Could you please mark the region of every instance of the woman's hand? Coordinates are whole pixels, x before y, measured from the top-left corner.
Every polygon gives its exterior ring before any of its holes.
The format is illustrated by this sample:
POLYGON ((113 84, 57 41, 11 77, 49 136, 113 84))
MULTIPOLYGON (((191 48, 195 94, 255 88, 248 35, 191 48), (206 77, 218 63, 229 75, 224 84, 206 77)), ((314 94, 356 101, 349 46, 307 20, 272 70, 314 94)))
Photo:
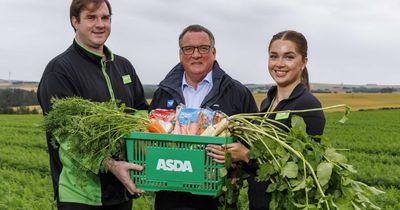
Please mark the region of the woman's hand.
POLYGON ((224 163, 225 161, 225 148, 226 146, 226 151, 230 153, 233 161, 235 162, 238 161, 243 161, 247 163, 249 162, 248 153, 249 153, 249 149, 239 142, 229 144, 225 145, 217 145, 211 144, 207 145, 206 149, 208 152, 207 154, 211 157, 212 157, 214 161, 220 163, 224 163))
POLYGON ((132 195, 140 195, 143 191, 139 189, 137 189, 135 184, 132 181, 129 174, 130 170, 135 170, 139 171, 143 170, 143 167, 139 165, 130 163, 124 161, 106 160, 105 159, 105 163, 109 171, 121 182, 132 195))
POLYGON ((236 143, 227 144, 226 146, 227 150, 231 155, 232 159, 234 162, 239 161, 243 161, 247 163, 249 162, 249 159, 248 154, 250 150, 244 146, 244 145, 239 142, 234 142, 236 143))

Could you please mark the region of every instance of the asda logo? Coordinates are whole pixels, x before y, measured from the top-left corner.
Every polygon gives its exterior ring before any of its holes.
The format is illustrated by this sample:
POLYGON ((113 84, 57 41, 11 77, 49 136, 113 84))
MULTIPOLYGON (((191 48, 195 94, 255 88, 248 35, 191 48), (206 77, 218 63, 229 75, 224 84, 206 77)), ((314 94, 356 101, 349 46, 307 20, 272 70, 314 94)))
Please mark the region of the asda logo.
POLYGON ((183 161, 179 160, 167 159, 158 159, 157 167, 156 170, 170 171, 181 172, 193 172, 191 162, 187 160, 183 161))

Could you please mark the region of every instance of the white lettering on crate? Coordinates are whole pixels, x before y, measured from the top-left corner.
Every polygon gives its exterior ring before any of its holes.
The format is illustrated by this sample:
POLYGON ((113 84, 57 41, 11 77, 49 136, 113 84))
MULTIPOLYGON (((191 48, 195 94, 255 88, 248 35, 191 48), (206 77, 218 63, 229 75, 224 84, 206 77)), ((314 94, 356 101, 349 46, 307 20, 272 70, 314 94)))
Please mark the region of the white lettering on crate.
POLYGON ((165 160, 163 159, 159 159, 158 161, 156 170, 172 171, 179 172, 193 172, 191 162, 187 160, 183 161, 183 162, 180 160, 175 160, 169 159, 165 160))

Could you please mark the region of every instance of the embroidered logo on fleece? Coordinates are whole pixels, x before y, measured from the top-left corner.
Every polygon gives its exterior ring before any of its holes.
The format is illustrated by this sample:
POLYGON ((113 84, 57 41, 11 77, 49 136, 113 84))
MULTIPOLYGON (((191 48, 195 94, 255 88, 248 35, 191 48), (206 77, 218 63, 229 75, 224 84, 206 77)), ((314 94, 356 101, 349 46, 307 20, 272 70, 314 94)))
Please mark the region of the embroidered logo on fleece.
POLYGON ((281 113, 277 113, 275 117, 275 121, 276 120, 288 119, 290 112, 279 112, 281 113))
POLYGON ((174 104, 174 100, 167 100, 167 108, 172 108, 174 104))
POLYGON ((132 83, 132 81, 130 75, 125 75, 123 76, 122 77, 123 83, 126 84, 132 83))

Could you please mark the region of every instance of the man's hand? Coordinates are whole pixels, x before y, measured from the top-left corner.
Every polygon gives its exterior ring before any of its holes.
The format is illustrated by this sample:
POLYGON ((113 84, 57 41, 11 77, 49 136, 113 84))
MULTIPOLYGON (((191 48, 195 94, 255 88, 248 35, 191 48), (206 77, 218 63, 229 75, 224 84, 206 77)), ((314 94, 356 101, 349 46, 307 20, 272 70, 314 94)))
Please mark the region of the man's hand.
POLYGON ((106 160, 105 163, 109 171, 121 182, 132 195, 139 194, 143 192, 142 190, 136 188, 136 185, 131 181, 129 173, 130 170, 135 170, 139 171, 143 170, 143 167, 139 165, 130 163, 124 161, 106 160))
POLYGON ((220 145, 209 144, 206 146, 206 150, 208 151, 207 155, 213 158, 214 161, 218 163, 224 163, 225 161, 225 148, 220 145))
POLYGON ((249 149, 247 148, 242 144, 238 142, 237 142, 225 145, 217 145, 211 144, 207 145, 206 150, 209 152, 207 153, 211 158, 212 156, 214 161, 220 163, 224 163, 225 161, 225 146, 227 151, 231 154, 232 159, 234 162, 239 161, 243 161, 247 163, 249 162, 248 153, 249 153, 249 149))

